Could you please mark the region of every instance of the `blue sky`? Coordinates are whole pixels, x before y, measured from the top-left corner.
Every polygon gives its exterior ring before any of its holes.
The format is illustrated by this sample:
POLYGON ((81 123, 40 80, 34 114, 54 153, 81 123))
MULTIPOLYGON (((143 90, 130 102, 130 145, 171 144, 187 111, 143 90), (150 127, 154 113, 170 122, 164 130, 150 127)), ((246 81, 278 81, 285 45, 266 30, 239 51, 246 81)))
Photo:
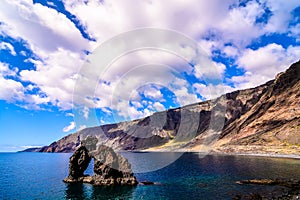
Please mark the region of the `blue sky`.
MULTIPOLYGON (((86 127, 139 118, 155 112, 213 98, 223 93, 256 86, 274 78, 276 74, 284 70, 292 63, 300 59, 300 0, 260 0, 252 1, 226 0, 196 1, 169 0, 137 1, 130 0, 122 1, 95 1, 39 0, 35 1, 23 0, 3 0, 0 7, 0 151, 17 151, 28 147, 46 145, 66 135, 86 127), (97 49, 125 32, 148 27, 176 32, 193 40, 203 51, 201 55, 205 55, 207 62, 198 62, 198 50, 192 46, 181 45, 179 49, 182 55, 178 55, 159 49, 151 49, 143 48, 121 55, 108 66, 96 66, 100 63, 94 63, 93 72, 98 75, 103 72, 98 78, 84 83, 80 81, 87 62, 91 56, 103 56, 95 53, 97 49)), ((113 52, 122 46, 111 46, 106 52, 113 52)), ((128 41, 135 41, 134 35, 128 37, 128 41)), ((157 42, 165 43, 172 38, 157 42)))

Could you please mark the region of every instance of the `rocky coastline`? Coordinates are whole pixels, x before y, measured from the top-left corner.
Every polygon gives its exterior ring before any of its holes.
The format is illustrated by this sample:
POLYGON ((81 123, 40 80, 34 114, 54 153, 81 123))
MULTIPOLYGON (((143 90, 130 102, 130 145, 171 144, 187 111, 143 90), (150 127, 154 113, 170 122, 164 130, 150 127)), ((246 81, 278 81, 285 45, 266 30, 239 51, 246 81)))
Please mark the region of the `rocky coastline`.
POLYGON ((280 191, 275 191, 272 193, 266 194, 252 193, 244 195, 237 195, 232 198, 235 200, 241 200, 245 199, 252 200, 275 199, 286 200, 293 200, 300 199, 300 179, 251 179, 249 180, 241 180, 236 182, 237 184, 252 185, 261 185, 278 186, 282 187, 280 191))

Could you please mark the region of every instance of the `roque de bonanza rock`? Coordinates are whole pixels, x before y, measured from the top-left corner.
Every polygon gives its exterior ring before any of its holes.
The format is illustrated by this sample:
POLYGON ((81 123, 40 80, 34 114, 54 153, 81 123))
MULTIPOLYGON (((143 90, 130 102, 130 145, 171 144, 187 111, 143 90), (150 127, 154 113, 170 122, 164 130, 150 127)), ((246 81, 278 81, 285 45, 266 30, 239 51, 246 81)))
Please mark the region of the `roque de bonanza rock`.
POLYGON ((104 145, 97 146, 98 139, 89 136, 84 140, 82 141, 80 146, 78 147, 70 158, 69 165, 69 172, 68 177, 64 179, 64 182, 71 183, 81 182, 88 183, 95 185, 101 185, 105 186, 114 185, 137 185, 138 183, 132 171, 131 166, 127 159, 118 154, 111 148, 104 145), (84 175, 84 172, 87 168, 92 158, 94 161, 94 173, 92 176, 84 175))

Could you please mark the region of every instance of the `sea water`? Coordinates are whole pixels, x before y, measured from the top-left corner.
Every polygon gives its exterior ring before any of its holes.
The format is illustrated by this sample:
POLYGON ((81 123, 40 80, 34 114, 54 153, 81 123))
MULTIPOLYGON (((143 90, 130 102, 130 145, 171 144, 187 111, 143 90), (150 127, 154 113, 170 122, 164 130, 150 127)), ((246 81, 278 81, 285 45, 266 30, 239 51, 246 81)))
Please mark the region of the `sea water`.
MULTIPOLYGON (((265 194, 284 189, 277 186, 241 185, 237 184, 236 181, 248 179, 275 178, 300 178, 300 160, 281 158, 274 158, 247 156, 236 156, 212 155, 204 156, 194 153, 186 153, 182 154, 174 153, 151 153, 159 160, 166 159, 167 157, 178 158, 161 168, 154 171, 148 170, 144 170, 146 166, 153 166, 153 161, 145 159, 148 153, 124 153, 131 163, 136 176, 139 181, 151 181, 159 183, 154 185, 140 185, 133 187, 108 187, 94 186, 87 184, 67 184, 62 181, 68 174, 68 164, 71 154, 65 153, 0 153, 0 199, 191 199, 232 199, 233 196, 254 193, 260 193, 265 194)), ((86 171, 87 175, 92 173, 92 163, 86 171)))

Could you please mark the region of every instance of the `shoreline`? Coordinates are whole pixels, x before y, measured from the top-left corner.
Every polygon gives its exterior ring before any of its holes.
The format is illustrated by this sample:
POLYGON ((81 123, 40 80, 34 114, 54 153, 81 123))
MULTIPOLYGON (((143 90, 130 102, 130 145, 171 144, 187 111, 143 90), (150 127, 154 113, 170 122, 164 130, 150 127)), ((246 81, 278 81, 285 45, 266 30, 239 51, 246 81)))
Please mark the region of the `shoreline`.
MULTIPOLYGON (((151 150, 147 150, 127 151, 116 151, 119 153, 194 153, 205 156, 208 155, 216 156, 220 155, 227 156, 243 156, 260 157, 279 158, 284 158, 300 160, 300 154, 284 154, 280 153, 264 152, 250 152, 252 151, 244 152, 233 152, 235 151, 230 152, 226 152, 218 150, 213 149, 207 152, 200 151, 182 150, 178 150, 168 151, 160 149, 152 149, 151 150)), ((19 151, 15 152, 0 152, 1 153, 74 153, 72 152, 30 152, 19 151)))
POLYGON ((132 151, 119 151, 119 153, 163 153, 169 153, 167 152, 174 153, 195 153, 197 154, 206 156, 207 155, 211 155, 216 156, 221 155, 226 156, 244 156, 259 157, 278 158, 283 158, 300 160, 300 154, 283 154, 277 153, 257 152, 225 152, 212 150, 208 152, 192 151, 187 150, 177 151, 169 151, 153 150, 154 149, 150 150, 132 151))
POLYGON ((207 154, 210 155, 220 155, 237 156, 243 156, 260 157, 277 158, 284 158, 291 159, 300 160, 300 155, 290 154, 282 154, 264 153, 259 153, 255 152, 251 153, 237 152, 225 153, 227 152, 211 152, 207 154))

